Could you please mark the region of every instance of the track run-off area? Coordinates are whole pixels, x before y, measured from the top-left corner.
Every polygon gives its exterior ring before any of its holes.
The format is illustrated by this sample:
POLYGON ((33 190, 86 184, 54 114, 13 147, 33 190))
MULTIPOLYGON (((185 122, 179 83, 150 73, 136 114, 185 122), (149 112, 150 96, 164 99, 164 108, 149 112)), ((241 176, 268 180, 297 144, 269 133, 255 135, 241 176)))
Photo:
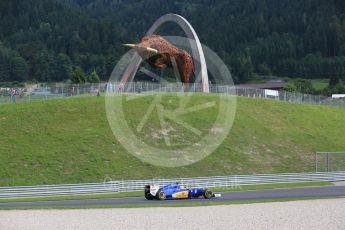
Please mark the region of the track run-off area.
POLYGON ((260 201, 286 199, 330 198, 339 197, 345 197, 345 185, 337 185, 333 186, 311 187, 299 188, 277 189, 272 189, 248 191, 228 192, 221 192, 221 198, 203 199, 204 198, 194 199, 168 200, 161 201, 157 200, 146 200, 144 196, 140 197, 120 198, 105 198, 97 199, 75 200, 51 201, 23 202, 18 202, 0 203, 0 208, 9 208, 52 207, 77 207, 108 206, 126 206, 135 207, 137 204, 139 208, 146 205, 151 206, 178 205, 187 206, 194 203, 207 205, 212 204, 220 204, 230 202, 260 201))

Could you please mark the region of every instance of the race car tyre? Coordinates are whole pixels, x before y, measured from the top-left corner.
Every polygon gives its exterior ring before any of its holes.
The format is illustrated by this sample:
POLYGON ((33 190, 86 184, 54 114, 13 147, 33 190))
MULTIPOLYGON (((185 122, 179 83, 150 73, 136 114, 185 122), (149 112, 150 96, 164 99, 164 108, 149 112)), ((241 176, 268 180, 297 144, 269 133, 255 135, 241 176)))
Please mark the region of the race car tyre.
POLYGON ((150 192, 150 185, 146 185, 145 187, 145 191, 144 195, 145 193, 145 198, 148 200, 153 200, 155 198, 150 192))
POLYGON ((148 200, 152 200, 155 198, 150 194, 145 194, 145 198, 148 200))
POLYGON ((205 190, 203 195, 205 199, 209 199, 212 198, 213 194, 212 191, 210 191, 206 189, 207 190, 205 190))
POLYGON ((161 200, 165 200, 166 199, 166 195, 164 191, 159 191, 158 195, 158 199, 161 200))

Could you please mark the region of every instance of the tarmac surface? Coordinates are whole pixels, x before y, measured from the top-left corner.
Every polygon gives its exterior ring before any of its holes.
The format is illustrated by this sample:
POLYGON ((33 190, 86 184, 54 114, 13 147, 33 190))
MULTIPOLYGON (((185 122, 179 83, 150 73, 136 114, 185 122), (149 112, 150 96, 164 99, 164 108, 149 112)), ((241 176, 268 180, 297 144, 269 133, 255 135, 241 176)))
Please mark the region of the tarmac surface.
POLYGON ((133 206, 138 205, 157 204, 162 205, 198 203, 213 203, 237 201, 254 200, 284 199, 291 198, 320 198, 341 197, 345 197, 345 185, 338 185, 334 186, 310 187, 301 188, 275 189, 246 191, 226 192, 221 192, 221 198, 203 199, 204 198, 194 199, 168 200, 161 201, 157 200, 147 200, 143 197, 119 198, 92 199, 86 200, 75 200, 53 201, 27 202, 1 203, 0 200, 0 207, 40 207, 63 206, 90 206, 125 205, 129 205, 133 206))

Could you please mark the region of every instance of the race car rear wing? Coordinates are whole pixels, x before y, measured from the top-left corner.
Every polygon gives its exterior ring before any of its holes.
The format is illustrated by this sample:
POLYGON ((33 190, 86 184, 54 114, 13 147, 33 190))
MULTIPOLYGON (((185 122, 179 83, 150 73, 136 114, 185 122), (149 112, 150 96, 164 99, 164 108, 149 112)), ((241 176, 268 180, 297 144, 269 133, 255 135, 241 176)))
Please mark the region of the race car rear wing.
POLYGON ((157 185, 148 185, 145 187, 149 187, 149 191, 152 196, 156 196, 157 193, 160 187, 157 185))

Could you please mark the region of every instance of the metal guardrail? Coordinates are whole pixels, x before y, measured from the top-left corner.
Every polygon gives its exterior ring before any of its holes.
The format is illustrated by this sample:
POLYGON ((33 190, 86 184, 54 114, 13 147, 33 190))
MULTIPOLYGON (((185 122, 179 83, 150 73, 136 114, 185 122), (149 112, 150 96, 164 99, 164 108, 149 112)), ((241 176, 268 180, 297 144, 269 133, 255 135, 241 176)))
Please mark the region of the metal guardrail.
POLYGON ((157 184, 161 186, 166 184, 178 182, 191 187, 233 187, 245 185, 297 182, 326 181, 334 182, 337 181, 345 181, 345 171, 341 171, 337 172, 309 173, 292 173, 270 174, 244 175, 218 176, 208 177, 186 178, 161 179, 139 180, 106 181, 102 183, 69 184, 53 185, 31 186, 0 187, 0 199, 25 198, 56 196, 65 196, 99 194, 106 194, 122 192, 141 191, 148 184, 157 184))

